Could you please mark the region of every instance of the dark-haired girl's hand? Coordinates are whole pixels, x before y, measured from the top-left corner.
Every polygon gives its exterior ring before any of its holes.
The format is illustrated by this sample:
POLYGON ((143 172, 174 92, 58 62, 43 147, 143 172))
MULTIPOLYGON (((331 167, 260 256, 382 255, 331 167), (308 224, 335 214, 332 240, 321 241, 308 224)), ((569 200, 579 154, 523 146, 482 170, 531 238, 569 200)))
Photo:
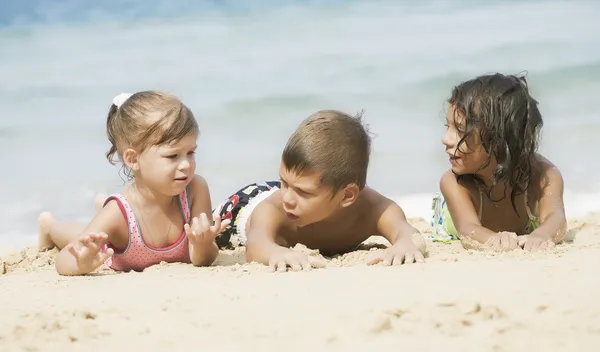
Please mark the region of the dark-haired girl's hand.
POLYGON ((549 250, 555 247, 555 243, 547 237, 540 235, 535 234, 526 235, 520 236, 518 245, 525 250, 532 252, 549 250))
POLYGON ((495 251, 501 252, 510 251, 518 248, 518 238, 516 234, 512 232, 501 232, 489 238, 485 243, 485 247, 486 247, 495 251))

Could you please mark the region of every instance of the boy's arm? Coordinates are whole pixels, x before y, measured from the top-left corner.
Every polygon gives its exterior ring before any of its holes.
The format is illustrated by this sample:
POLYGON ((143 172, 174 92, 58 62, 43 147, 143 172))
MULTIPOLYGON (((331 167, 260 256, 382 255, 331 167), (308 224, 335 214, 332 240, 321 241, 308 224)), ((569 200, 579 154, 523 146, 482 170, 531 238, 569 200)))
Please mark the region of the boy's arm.
MULTIPOLYGON (((209 187, 206 180, 202 177, 196 174, 188 186, 188 191, 190 195, 191 208, 190 212, 190 225, 194 217, 201 217, 201 214, 205 214, 208 221, 208 225, 212 226, 213 222, 212 213, 212 207, 209 187)), ((212 264, 218 256, 219 248, 214 240, 211 242, 205 243, 201 241, 198 245, 194 245, 194 242, 189 242, 189 252, 192 264, 196 266, 207 266, 212 264)))
POLYGON ((544 174, 541 179, 540 195, 539 204, 540 226, 529 235, 542 237, 545 240, 550 240, 555 243, 559 243, 563 241, 566 234, 567 226, 563 197, 564 189, 564 182, 560 171, 553 165, 548 162, 544 162, 544 174))
POLYGON ((423 262, 426 249, 425 243, 421 236, 419 231, 408 223, 405 214, 399 205, 390 199, 373 191, 376 204, 373 216, 376 221, 376 234, 385 238, 392 244, 386 251, 380 252, 369 260, 370 265, 381 261, 386 265, 419 262, 423 262), (413 241, 419 237, 421 237, 417 244, 413 241))
POLYGON ((377 234, 387 239, 393 246, 405 240, 412 241, 412 235, 420 232, 408 223, 404 212, 398 204, 390 199, 380 195, 379 205, 376 208, 375 218, 377 219, 377 234))
POLYGON ((288 265, 294 271, 305 270, 309 270, 313 267, 323 267, 327 264, 322 257, 309 256, 304 253, 280 246, 276 242, 276 238, 283 227, 287 219, 281 210, 273 204, 273 200, 270 198, 257 205, 247 223, 246 238, 246 258, 247 262, 256 262, 269 266, 272 271, 286 272, 288 265))
POLYGON ((87 239, 84 241, 80 238, 71 242, 61 250, 57 256, 55 263, 55 268, 60 275, 82 275, 90 273, 99 267, 110 255, 101 252, 99 249, 107 243, 114 241, 115 237, 119 235, 119 230, 127 227, 126 221, 122 214, 117 202, 113 200, 108 203, 105 207, 101 209, 88 225, 82 235, 93 234, 91 240, 87 239), (107 235, 99 237, 102 233, 107 235))
POLYGON ((288 249, 277 245, 275 241, 279 229, 283 223, 283 216, 279 210, 272 204, 265 200, 256 206, 247 224, 248 226, 246 233, 246 258, 247 262, 254 262, 269 265, 271 259, 277 252, 288 249))
POLYGON ((440 189, 445 200, 453 222, 459 236, 469 238, 481 243, 485 243, 491 238, 497 235, 497 233, 485 227, 483 227, 478 217, 478 214, 473 203, 469 192, 467 188, 457 182, 456 177, 449 169, 442 177, 440 181, 440 189))

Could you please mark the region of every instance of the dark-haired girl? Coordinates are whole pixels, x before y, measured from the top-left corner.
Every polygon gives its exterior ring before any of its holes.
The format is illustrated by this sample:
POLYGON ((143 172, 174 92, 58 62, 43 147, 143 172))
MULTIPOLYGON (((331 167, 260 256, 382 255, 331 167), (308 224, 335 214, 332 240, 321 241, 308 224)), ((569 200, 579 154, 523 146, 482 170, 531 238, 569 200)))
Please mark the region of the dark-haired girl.
POLYGON ((489 248, 501 251, 513 250, 519 247, 532 251, 550 249, 565 238, 566 222, 563 199, 563 180, 559 169, 537 152, 539 135, 543 122, 536 100, 530 96, 526 79, 522 77, 498 74, 478 76, 453 88, 448 107, 446 131, 442 139, 451 167, 440 179, 441 193, 434 198, 432 223, 434 230, 434 239, 441 240, 460 239, 466 248, 489 248))

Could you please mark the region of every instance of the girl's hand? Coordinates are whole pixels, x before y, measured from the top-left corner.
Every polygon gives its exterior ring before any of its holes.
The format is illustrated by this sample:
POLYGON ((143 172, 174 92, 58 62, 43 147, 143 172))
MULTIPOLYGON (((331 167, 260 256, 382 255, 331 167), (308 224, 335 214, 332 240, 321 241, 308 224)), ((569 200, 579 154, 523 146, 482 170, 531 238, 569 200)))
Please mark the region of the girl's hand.
POLYGON ((230 224, 229 218, 221 222, 220 216, 216 216, 215 219, 214 224, 210 227, 207 215, 202 213, 199 220, 196 216, 192 219, 191 224, 184 224, 185 233, 191 246, 204 245, 214 243, 216 237, 220 233, 230 224))
POLYGON ((494 251, 502 252, 507 251, 511 251, 518 248, 518 238, 516 234, 512 232, 501 232, 489 238, 487 242, 486 240, 485 246, 494 251))
POLYGON ((85 274, 92 272, 102 265, 106 260, 112 256, 114 252, 112 248, 107 248, 106 251, 102 251, 103 246, 108 243, 108 234, 102 232, 98 233, 92 233, 78 238, 76 244, 70 243, 65 247, 74 257, 77 263, 78 273, 85 274))
POLYGON ((539 251, 544 251, 549 250, 555 247, 555 243, 551 240, 546 237, 534 234, 529 234, 531 235, 526 235, 520 236, 518 245, 525 250, 532 252, 539 251))

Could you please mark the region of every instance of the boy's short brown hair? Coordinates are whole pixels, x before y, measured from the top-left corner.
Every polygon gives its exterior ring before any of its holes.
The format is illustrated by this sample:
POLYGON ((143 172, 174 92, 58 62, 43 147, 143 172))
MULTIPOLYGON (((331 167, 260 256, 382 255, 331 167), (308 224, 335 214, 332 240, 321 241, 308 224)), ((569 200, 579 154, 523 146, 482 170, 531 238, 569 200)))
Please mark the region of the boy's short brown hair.
POLYGON ((331 110, 321 110, 311 115, 302 122, 288 140, 282 155, 283 164, 289 170, 297 173, 308 172, 321 172, 321 185, 328 187, 335 193, 349 184, 356 184, 361 190, 365 187, 370 154, 371 139, 367 127, 363 124, 361 111, 354 117, 339 111, 331 110))

